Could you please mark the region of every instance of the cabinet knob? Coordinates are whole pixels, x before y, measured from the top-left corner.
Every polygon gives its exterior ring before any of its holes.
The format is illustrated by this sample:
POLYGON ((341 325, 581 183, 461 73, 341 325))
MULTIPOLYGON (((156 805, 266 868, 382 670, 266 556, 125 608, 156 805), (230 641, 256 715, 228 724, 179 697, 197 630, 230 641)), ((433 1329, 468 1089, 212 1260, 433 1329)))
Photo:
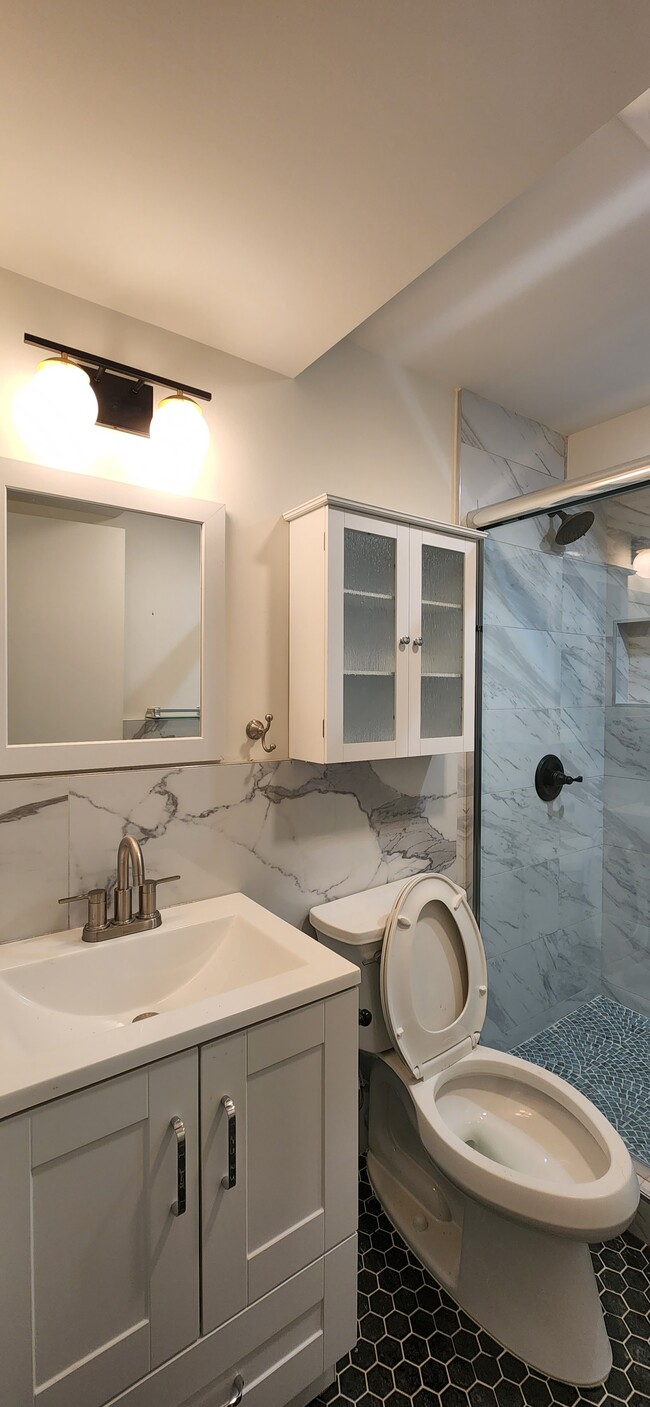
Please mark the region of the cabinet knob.
POLYGON ((410 643, 411 638, 409 634, 401 636, 398 644, 406 646, 410 643))
POLYGON ((423 643, 423 636, 415 637, 413 641, 414 648, 422 647, 423 643))

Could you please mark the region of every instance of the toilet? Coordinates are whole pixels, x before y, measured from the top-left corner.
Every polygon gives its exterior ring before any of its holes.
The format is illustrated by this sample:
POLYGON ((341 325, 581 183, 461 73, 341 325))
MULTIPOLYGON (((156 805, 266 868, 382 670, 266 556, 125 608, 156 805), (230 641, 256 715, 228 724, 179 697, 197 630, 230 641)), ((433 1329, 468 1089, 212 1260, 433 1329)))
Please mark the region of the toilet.
POLYGON ((633 1219, 639 1200, 639 1185, 627 1149, 617 1132, 592 1104, 558 1076, 512 1055, 479 1045, 487 1004, 487 966, 481 935, 463 890, 441 874, 424 874, 315 906, 309 916, 320 941, 360 966, 360 1045, 370 1062, 368 1169, 373 1189, 404 1240, 461 1307, 505 1347, 542 1373, 578 1386, 594 1386, 606 1378, 613 1363, 588 1246, 622 1232, 633 1219))

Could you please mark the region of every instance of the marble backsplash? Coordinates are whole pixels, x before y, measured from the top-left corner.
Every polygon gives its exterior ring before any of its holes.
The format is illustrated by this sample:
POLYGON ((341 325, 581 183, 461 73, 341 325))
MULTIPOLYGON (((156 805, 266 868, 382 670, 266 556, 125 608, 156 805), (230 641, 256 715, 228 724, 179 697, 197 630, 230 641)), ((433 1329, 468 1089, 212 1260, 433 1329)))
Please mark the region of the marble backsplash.
POLYGON ((465 806, 459 792, 459 757, 449 756, 320 767, 292 761, 135 770, 0 780, 0 942, 34 935, 83 923, 84 904, 58 906, 59 898, 98 886, 114 886, 117 845, 124 834, 134 834, 142 844, 148 874, 153 877, 180 872, 181 880, 162 889, 161 902, 168 905, 240 890, 300 927, 313 904, 425 870, 445 871, 464 883, 465 806))

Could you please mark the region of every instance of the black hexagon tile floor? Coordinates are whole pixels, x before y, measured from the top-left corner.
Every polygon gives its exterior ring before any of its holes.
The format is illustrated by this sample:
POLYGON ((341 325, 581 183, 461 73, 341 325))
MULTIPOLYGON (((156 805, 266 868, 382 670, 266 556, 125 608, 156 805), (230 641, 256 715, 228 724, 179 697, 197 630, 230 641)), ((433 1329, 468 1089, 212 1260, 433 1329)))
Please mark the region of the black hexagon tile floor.
POLYGON ((317 1407, 383 1407, 540 1407, 627 1403, 629 1407, 647 1407, 650 1402, 650 1249, 628 1233, 592 1251, 615 1362, 605 1386, 580 1390, 538 1374, 502 1348, 461 1310, 414 1256, 392 1226, 372 1192, 363 1162, 360 1171, 360 1200, 359 1339, 354 1349, 338 1364, 336 1382, 316 1400, 317 1407))

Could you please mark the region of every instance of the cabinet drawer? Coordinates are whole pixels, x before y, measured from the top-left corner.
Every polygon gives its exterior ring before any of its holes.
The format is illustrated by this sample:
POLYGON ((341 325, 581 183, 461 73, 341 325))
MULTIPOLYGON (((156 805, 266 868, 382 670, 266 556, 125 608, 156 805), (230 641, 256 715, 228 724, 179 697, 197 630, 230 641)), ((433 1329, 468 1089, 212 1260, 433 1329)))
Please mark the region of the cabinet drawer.
MULTIPOLYGON (((287 1326, 283 1332, 253 1351, 239 1364, 238 1373, 243 1381, 246 1407, 282 1407, 323 1374, 323 1343, 321 1327, 321 1307, 317 1305, 298 1320, 287 1326)), ((226 1407, 238 1393, 240 1386, 238 1377, 230 1370, 219 1380, 215 1381, 205 1393, 192 1402, 192 1407, 226 1407)))
POLYGON ((111 1401, 110 1407, 225 1407, 235 1392, 235 1377, 243 1377, 243 1407, 281 1407, 318 1379, 356 1340, 356 1235, 174 1358, 126 1392, 111 1401))
POLYGON ((117 1407, 172 1407, 225 1407, 233 1391, 233 1381, 238 1373, 244 1378, 244 1407, 280 1407, 322 1374, 324 1367, 324 1262, 320 1260, 238 1315, 111 1402, 117 1407))

